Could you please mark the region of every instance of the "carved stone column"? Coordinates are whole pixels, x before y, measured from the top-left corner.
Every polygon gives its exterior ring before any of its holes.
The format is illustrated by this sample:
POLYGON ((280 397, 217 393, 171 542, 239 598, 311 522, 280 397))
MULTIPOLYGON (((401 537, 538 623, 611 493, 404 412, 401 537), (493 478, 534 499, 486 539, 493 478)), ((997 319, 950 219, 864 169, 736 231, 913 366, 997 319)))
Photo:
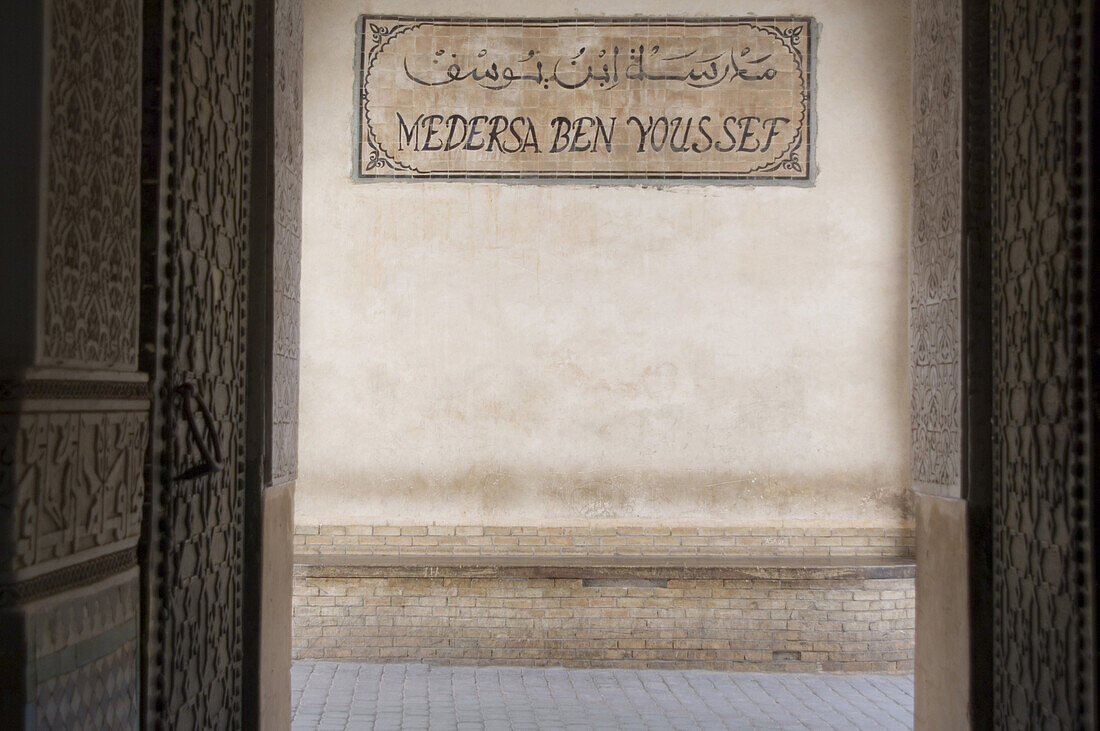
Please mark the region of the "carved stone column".
POLYGON ((913 442, 912 480, 916 497, 918 576, 916 688, 915 712, 918 729, 946 728, 967 712, 969 681, 965 509, 963 482, 962 258, 962 0, 913 1, 913 177, 912 240, 910 252, 910 333, 911 411, 913 442))
POLYGON ((149 404, 147 379, 138 369, 141 110, 141 3, 136 0, 51 0, 41 3, 16 3, 5 9, 0 35, 5 72, 1 87, 7 104, 3 180, 14 194, 0 211, 7 239, 0 248, 4 298, 0 330, 0 645, 6 650, 0 666, 0 726, 7 728, 132 728, 138 723, 140 685, 137 544, 142 528, 149 404))
POLYGON ((256 671, 245 688, 245 710, 261 728, 286 728, 290 723, 291 577, 293 558, 293 503, 297 464, 299 336, 299 289, 301 256, 303 0, 278 0, 257 6, 253 129, 254 139, 249 331, 250 407, 249 446, 253 454, 264 456, 250 465, 248 476, 249 523, 258 527, 249 536, 249 554, 260 559, 246 569, 246 585, 258 598, 245 622, 255 630, 246 640, 246 669, 253 664, 256 671))
POLYGON ((990 407, 988 161, 988 3, 984 0, 938 0, 913 3, 913 196, 910 271, 911 410, 913 443, 912 479, 916 497, 918 570, 916 727, 947 728, 965 718, 980 727, 989 720, 989 494, 989 413, 990 407))

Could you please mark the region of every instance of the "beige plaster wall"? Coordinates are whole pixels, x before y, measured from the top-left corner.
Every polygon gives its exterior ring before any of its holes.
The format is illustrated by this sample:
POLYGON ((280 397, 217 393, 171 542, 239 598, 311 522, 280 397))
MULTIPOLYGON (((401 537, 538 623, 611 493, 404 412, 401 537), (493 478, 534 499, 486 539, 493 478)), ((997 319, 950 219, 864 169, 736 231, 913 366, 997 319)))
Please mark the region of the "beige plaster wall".
POLYGON ((917 555, 916 589, 921 599, 916 606, 916 644, 914 718, 917 731, 961 731, 972 728, 970 713, 971 673, 967 509, 965 500, 918 495, 916 499, 917 555))
POLYGON ((262 568, 260 592, 259 686, 259 728, 263 731, 272 731, 290 728, 291 720, 290 696, 291 692, 290 674, 292 623, 293 520, 294 482, 264 488, 262 495, 262 568))
POLYGON ((298 523, 441 522, 563 523, 599 520, 766 523, 831 522, 889 524, 908 518, 907 262, 910 161, 908 0, 752 0, 466 2, 309 0, 305 7, 305 128, 300 469, 295 508, 298 523), (818 172, 815 187, 416 183, 351 182, 355 19, 362 12, 452 15, 814 15, 820 24, 816 65, 818 172))

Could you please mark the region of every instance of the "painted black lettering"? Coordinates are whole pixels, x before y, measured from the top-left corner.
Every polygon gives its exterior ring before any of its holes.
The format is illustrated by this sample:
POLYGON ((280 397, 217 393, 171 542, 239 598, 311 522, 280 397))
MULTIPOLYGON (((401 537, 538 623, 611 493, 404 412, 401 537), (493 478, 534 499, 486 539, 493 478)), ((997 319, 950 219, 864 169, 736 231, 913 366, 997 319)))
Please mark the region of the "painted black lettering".
POLYGON ((674 152, 683 153, 688 150, 687 143, 687 137, 690 131, 692 124, 692 118, 688 118, 686 126, 682 117, 676 117, 671 121, 674 126, 670 135, 669 144, 669 149, 674 152), (684 131, 680 145, 676 143, 676 136, 679 132, 682 127, 684 131))
POLYGON ((701 115, 698 125, 698 129, 700 133, 706 140, 706 147, 700 148, 698 142, 692 143, 692 150, 696 153, 703 153, 708 151, 713 145, 713 140, 710 134, 704 125, 705 122, 711 121, 711 117, 708 115, 701 115))
POLYGON ((484 144, 479 141, 477 145, 474 145, 475 139, 482 133, 478 128, 480 121, 488 121, 488 117, 484 115, 476 115, 470 119, 470 128, 469 135, 463 149, 470 150, 478 150, 483 148, 484 144))
POLYGON ((432 139, 439 131, 436 127, 437 124, 443 122, 443 116, 439 114, 433 114, 426 117, 424 121, 425 125, 425 138, 422 151, 435 151, 442 150, 444 143, 442 139, 438 139, 438 145, 432 147, 432 139))
POLYGON ((399 125, 398 150, 403 150, 405 145, 411 146, 413 150, 419 150, 419 127, 423 119, 423 114, 417 117, 411 127, 407 125, 399 112, 396 113, 399 125))
POLYGON ((588 132, 585 125, 592 125, 596 121, 591 117, 587 117, 581 116, 574 121, 573 140, 570 149, 571 152, 583 152, 593 148, 594 144, 587 141, 583 147, 578 144, 584 139, 588 132))
POLYGON ((766 152, 770 147, 777 134, 777 128, 780 122, 784 123, 788 123, 792 120, 782 117, 775 117, 764 121, 764 125, 768 128, 768 134, 766 142, 760 152, 766 152))
POLYGON ((524 139, 517 130, 516 125, 526 120, 524 117, 514 117, 509 124, 509 131, 515 142, 515 148, 510 152, 517 152, 521 150, 523 145, 524 139))
POLYGON ((529 147, 533 147, 534 153, 539 153, 540 151, 534 123, 532 119, 530 117, 526 118, 527 128, 527 132, 520 152, 526 152, 529 147))
POLYGON ((634 123, 638 126, 639 138, 638 153, 644 153, 646 139, 653 125, 653 118, 649 117, 649 127, 644 126, 641 120, 637 116, 632 116, 627 119, 627 124, 634 123))
POLYGON ((457 148, 463 143, 466 137, 468 129, 468 124, 466 120, 462 115, 457 114, 453 114, 447 118, 448 128, 448 132, 445 144, 443 150, 449 151, 457 148), (461 122, 461 134, 456 135, 461 122))
POLYGON ((496 115, 488 122, 490 123, 489 136, 486 151, 491 152, 495 143, 501 152, 509 152, 503 146, 498 139, 499 135, 507 129, 507 119, 501 115, 496 115))
POLYGON ((759 122, 760 118, 753 116, 747 116, 741 119, 743 132, 741 143, 737 151, 756 152, 760 150, 760 145, 759 140, 755 138, 754 134, 751 130, 752 122, 759 122), (747 149, 746 144, 750 139, 754 139, 756 143, 755 147, 747 149))
POLYGON ((650 145, 654 152, 658 152, 662 150, 668 139, 669 133, 669 123, 666 117, 661 116, 653 122, 650 137, 650 145), (660 144, 657 143, 658 127, 658 123, 663 125, 660 144))
POLYGON ((596 117, 597 127, 595 133, 595 140, 592 148, 594 152, 602 137, 602 139, 608 153, 611 152, 612 139, 616 118, 611 116, 610 121, 611 123, 610 128, 606 128, 602 118, 596 117))
POLYGON ((569 133, 572 125, 569 119, 563 116, 552 119, 551 124, 554 128, 555 137, 550 150, 551 153, 557 153, 565 150, 568 146, 570 137, 569 133))
POLYGON ((736 149, 738 143, 738 139, 735 133, 730 126, 732 123, 736 127, 737 117, 730 115, 723 120, 723 130, 725 134, 730 140, 730 144, 726 147, 721 147, 720 140, 715 143, 715 149, 719 152, 730 152, 736 149))

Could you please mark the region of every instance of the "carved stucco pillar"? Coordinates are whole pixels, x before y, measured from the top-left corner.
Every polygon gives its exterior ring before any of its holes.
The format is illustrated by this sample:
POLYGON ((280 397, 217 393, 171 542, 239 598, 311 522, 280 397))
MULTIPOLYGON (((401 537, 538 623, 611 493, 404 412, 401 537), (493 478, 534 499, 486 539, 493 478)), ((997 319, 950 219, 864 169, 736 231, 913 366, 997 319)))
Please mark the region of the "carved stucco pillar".
POLYGON ((6 240, 0 245, 3 303, 0 331, 0 642, 6 657, 0 665, 0 727, 133 727, 137 724, 139 700, 139 597, 136 546, 141 533, 149 402, 146 377, 138 370, 141 111, 141 3, 136 0, 52 0, 42 3, 15 3, 5 8, 0 38, 4 64, 5 147, 2 177, 9 192, 0 213, 6 240))
POLYGON ((912 476, 914 489, 921 494, 953 498, 962 498, 962 325, 961 321, 962 231, 962 33, 961 0, 913 2, 913 164, 910 266, 910 336, 911 410, 913 447, 912 476))
POLYGON ((261 234, 252 247, 262 258, 262 292, 253 291, 265 313, 256 327, 271 336, 249 355, 254 355, 255 382, 263 383, 263 428, 255 434, 265 459, 257 479, 260 497, 258 506, 262 528, 258 551, 263 563, 258 580, 258 685, 253 696, 261 728, 285 728, 290 723, 291 581, 293 558, 293 499, 297 473, 299 350, 303 118, 302 114, 303 0, 277 0, 268 8, 259 8, 260 24, 270 23, 270 47, 258 40, 257 89, 257 142, 270 175, 260 176, 272 186, 255 210, 254 222, 261 234))
POLYGON ((913 489, 916 494, 918 577, 916 691, 915 715, 918 729, 955 728, 964 718, 981 725, 989 710, 988 671, 981 657, 988 654, 988 623, 971 619, 988 610, 989 500, 988 469, 989 440, 988 217, 988 9, 985 0, 924 0, 912 3, 913 161, 910 267, 910 351, 913 489))

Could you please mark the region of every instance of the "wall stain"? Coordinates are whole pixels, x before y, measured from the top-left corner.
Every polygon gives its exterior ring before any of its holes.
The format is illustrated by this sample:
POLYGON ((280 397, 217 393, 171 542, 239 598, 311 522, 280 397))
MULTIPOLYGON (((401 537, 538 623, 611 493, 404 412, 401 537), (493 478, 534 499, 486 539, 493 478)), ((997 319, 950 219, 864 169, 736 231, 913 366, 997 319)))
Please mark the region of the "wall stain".
POLYGON ((777 522, 837 520, 894 522, 912 520, 913 508, 910 492, 901 488, 907 476, 883 469, 864 472, 829 472, 805 475, 750 470, 746 472, 686 471, 514 470, 497 464, 479 464, 457 473, 422 472, 348 475, 322 481, 303 473, 301 482, 309 481, 308 504, 301 506, 319 521, 348 520, 348 507, 358 516, 381 520, 575 520, 583 521, 612 519, 777 522), (340 486, 328 491, 328 484, 340 486), (351 505, 346 497, 355 496, 351 505))

